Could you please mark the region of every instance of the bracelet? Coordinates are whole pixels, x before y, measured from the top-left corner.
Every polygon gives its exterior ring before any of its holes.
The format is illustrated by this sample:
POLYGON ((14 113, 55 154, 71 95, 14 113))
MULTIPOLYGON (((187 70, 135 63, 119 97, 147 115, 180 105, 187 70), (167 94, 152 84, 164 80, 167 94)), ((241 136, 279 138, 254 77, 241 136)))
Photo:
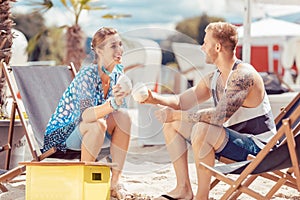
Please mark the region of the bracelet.
POLYGON ((115 100, 116 99, 112 97, 112 98, 109 99, 110 106, 112 107, 114 111, 116 111, 121 107, 119 106, 118 106, 115 100))

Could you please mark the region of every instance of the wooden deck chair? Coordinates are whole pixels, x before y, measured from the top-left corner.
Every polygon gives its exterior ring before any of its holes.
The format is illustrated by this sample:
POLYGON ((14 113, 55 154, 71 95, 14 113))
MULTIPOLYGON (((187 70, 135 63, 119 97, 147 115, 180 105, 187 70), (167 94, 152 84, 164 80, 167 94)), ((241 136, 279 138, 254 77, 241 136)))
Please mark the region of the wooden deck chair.
MULTIPOLYGON (((275 117, 275 121, 277 131, 282 125, 282 119, 287 118, 294 110, 300 103, 300 93, 298 93, 292 100, 292 101, 285 106, 286 107, 281 108, 280 112, 276 118, 275 117)), ((227 164, 236 162, 234 161, 224 157, 219 157, 218 160, 219 162, 227 164)), ((220 181, 219 179, 215 179, 211 182, 210 186, 210 190, 212 190, 220 181)), ((259 175, 257 175, 253 175, 252 177, 247 180, 248 187, 258 176, 259 175)), ((277 180, 279 179, 273 177, 272 179, 277 180)), ((235 196, 237 197, 239 193, 238 192, 235 196)), ((252 159, 250 156, 249 159, 252 159)), ((243 184, 246 185, 246 184, 247 183, 243 184)), ((283 138, 285 138, 284 136, 283 138)))
POLYGON ((211 167, 201 162, 200 165, 206 168, 217 179, 230 185, 229 189, 226 192, 220 199, 234 199, 242 193, 244 193, 257 199, 270 199, 283 184, 296 189, 300 191, 300 175, 299 171, 300 149, 299 144, 300 146, 300 112, 299 93, 293 101, 295 101, 291 107, 288 112, 282 111, 278 118, 281 118, 282 124, 275 135, 270 141, 259 153, 256 157, 251 160, 240 162, 236 162, 228 164, 224 164, 215 167, 211 167), (276 183, 265 196, 253 190, 248 187, 258 175, 260 176, 276 182, 276 183), (286 140, 281 143, 277 148, 270 150, 274 147, 278 140, 280 140, 285 136, 286 140), (226 176, 229 174, 239 174, 236 179, 226 176))
MULTIPOLYGON (((7 79, 8 85, 12 95, 13 101, 11 120, 11 125, 13 128, 15 112, 16 110, 19 114, 21 123, 25 130, 26 140, 32 156, 32 161, 40 161, 46 158, 52 157, 56 158, 71 159, 80 158, 80 151, 75 151, 67 150, 66 154, 53 148, 41 154, 41 150, 43 145, 43 139, 46 126, 51 116, 55 110, 63 93, 73 79, 76 73, 75 69, 72 65, 70 66, 8 66, 3 62, 1 62, 3 70, 7 79), (22 107, 21 102, 17 97, 16 87, 19 91, 22 99, 23 106, 22 107), (25 112, 28 116, 28 122, 25 118, 23 114, 25 112), (13 75, 15 80, 11 79, 13 75), (13 86, 15 82, 17 86, 13 86)), ((19 166, 0 175, 0 184, 7 182, 21 173, 25 171, 25 166, 19 166)), ((106 156, 109 154, 109 148, 102 149, 101 155, 106 156)), ((0 189, 5 190, 2 186, 0 189)))
MULTIPOLYGON (((277 183, 269 190, 269 191, 266 196, 270 198, 279 190, 282 185, 286 185, 295 189, 299 190, 298 186, 296 182, 295 178, 292 177, 293 173, 293 167, 290 168, 284 172, 279 170, 275 170, 275 171, 252 175, 244 182, 243 186, 245 186, 249 187, 252 182, 254 182, 257 177, 262 177, 273 181, 277 183)), ((281 111, 275 119, 275 123, 278 131, 282 125, 282 120, 289 117, 294 110, 300 105, 300 93, 298 93, 289 104, 285 107, 281 109, 281 111)), ((243 194, 239 191, 234 194, 233 199, 236 199, 239 195, 243 194)), ((286 142, 287 137, 286 139, 285 134, 281 139, 282 143, 286 142)), ((294 126, 298 125, 295 121, 294 126)), ((250 157, 251 160, 254 157, 250 157)), ((296 127, 291 127, 294 128, 296 127)))
MULTIPOLYGON (((1 67, 5 75, 13 100, 10 123, 9 138, 13 138, 13 130, 15 119, 16 110, 19 115, 21 123, 25 130, 25 134, 28 146, 33 160, 40 161, 56 152, 55 147, 42 154, 40 150, 42 146, 44 130, 48 121, 65 89, 66 89, 74 77, 75 73, 74 68, 67 66, 27 66, 9 67, 1 60, 1 67), (22 97, 22 102, 26 105, 25 110, 17 96, 16 88, 18 88, 22 97), (26 112, 29 118, 29 122, 25 119, 24 112, 26 112)), ((25 166, 19 166, 9 171, 2 171, 2 175, 0 176, 1 190, 6 191, 5 187, 1 184, 8 181, 25 171, 25 166)))

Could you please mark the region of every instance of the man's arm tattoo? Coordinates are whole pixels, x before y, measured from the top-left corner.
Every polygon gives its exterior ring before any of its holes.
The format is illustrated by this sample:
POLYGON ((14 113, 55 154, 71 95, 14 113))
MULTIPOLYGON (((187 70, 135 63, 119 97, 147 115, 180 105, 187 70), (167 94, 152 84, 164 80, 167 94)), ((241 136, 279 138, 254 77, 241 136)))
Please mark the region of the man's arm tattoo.
POLYGON ((197 112, 189 113, 187 115, 187 121, 191 123, 204 122, 220 126, 238 110, 242 105, 247 96, 249 88, 254 85, 254 79, 252 74, 242 74, 234 73, 231 79, 228 83, 227 91, 223 95, 218 104, 217 108, 212 108, 202 109, 197 112))
POLYGON ((188 121, 190 123, 195 123, 199 122, 200 118, 200 113, 195 112, 193 113, 188 113, 188 117, 187 115, 188 121))
POLYGON ((211 122, 211 118, 214 108, 205 108, 207 109, 202 109, 197 112, 189 113, 188 112, 187 119, 188 117, 188 122, 192 123, 203 122, 209 123, 211 122))
POLYGON ((224 121, 232 116, 242 105, 248 94, 249 90, 249 88, 253 86, 254 84, 254 79, 253 74, 248 73, 246 74, 240 74, 234 73, 230 81, 228 82, 228 86, 227 90, 223 96, 223 98, 221 99, 217 108, 216 120, 225 122, 224 121))

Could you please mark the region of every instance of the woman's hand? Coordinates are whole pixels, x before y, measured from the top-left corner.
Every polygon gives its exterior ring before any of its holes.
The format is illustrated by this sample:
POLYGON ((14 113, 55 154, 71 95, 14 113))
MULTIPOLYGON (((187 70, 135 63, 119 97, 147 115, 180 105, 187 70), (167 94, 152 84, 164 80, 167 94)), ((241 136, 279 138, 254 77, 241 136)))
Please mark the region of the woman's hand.
POLYGON ((116 85, 112 87, 112 92, 115 99, 116 103, 118 106, 122 105, 123 101, 123 99, 130 93, 122 91, 122 88, 120 84, 116 84, 116 85))

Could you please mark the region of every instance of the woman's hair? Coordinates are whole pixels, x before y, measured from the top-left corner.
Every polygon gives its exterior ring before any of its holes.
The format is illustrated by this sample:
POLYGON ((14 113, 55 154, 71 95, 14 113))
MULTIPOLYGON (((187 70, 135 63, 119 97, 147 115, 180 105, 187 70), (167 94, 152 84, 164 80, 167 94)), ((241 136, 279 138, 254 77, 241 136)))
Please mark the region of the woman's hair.
POLYGON ((215 39, 224 47, 229 50, 234 51, 238 42, 238 38, 237 27, 229 23, 225 22, 215 22, 211 23, 206 27, 205 32, 210 31, 212 31, 212 34, 215 39))
POLYGON ((118 33, 116 29, 107 27, 102 27, 95 33, 92 39, 91 45, 91 49, 95 52, 95 56, 94 63, 97 63, 97 59, 98 57, 95 51, 96 48, 102 48, 105 44, 105 40, 107 37, 108 36, 113 35, 118 33))

